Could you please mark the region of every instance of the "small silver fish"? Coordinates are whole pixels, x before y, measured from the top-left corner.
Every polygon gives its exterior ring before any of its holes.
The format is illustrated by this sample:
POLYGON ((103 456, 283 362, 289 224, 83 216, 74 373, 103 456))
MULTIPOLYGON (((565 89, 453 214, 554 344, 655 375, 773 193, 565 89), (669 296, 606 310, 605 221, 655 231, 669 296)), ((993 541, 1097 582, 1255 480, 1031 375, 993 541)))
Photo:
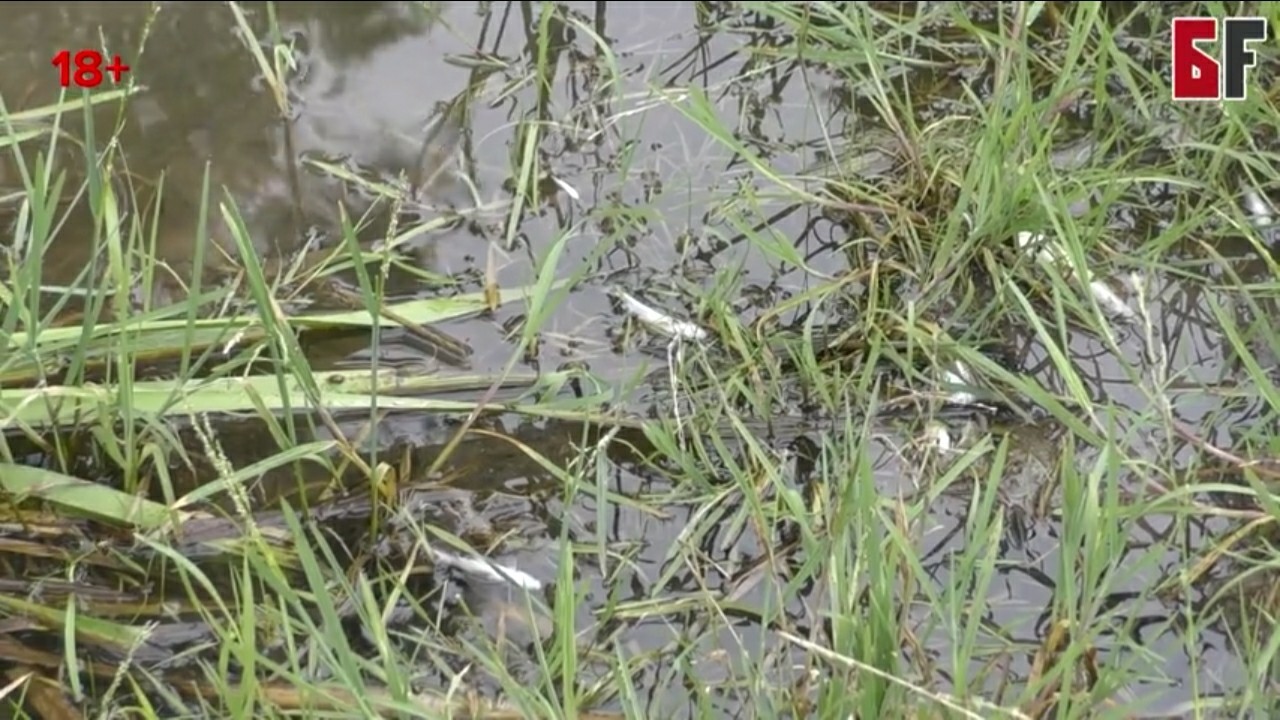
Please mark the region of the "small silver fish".
POLYGON ((707 330, 691 322, 680 320, 646 305, 631 295, 621 290, 614 291, 627 309, 636 319, 655 330, 678 339, 704 341, 708 336, 707 330))

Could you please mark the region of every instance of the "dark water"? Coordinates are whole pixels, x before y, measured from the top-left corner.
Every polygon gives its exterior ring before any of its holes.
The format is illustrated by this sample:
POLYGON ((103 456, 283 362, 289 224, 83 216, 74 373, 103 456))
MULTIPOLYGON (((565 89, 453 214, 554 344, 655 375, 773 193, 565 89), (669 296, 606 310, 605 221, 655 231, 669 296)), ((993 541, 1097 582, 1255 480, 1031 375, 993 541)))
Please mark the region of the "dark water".
MULTIPOLYGON (((658 95, 694 86, 706 92, 727 129, 782 173, 802 173, 831 144, 874 123, 851 113, 833 78, 789 73, 759 63, 747 46, 768 46, 774 31, 719 2, 559 3, 551 59, 555 70, 548 101, 540 111, 531 69, 538 61, 533 32, 543 8, 519 3, 283 3, 276 4, 281 37, 293 46, 297 69, 288 82, 289 132, 227 5, 220 3, 6 3, 0 10, 0 93, 10 111, 34 108, 58 99, 53 53, 105 44, 131 65, 130 77, 148 88, 129 103, 122 141, 130 175, 144 200, 164 178, 158 254, 180 271, 193 255, 200 186, 207 165, 215 187, 234 197, 264 257, 298 250, 307 225, 331 233, 336 184, 315 176, 292 182, 304 158, 323 158, 383 174, 421 171, 424 146, 433 181, 422 198, 429 208, 463 212, 468 221, 423 236, 415 256, 425 270, 462 277, 476 291, 491 261, 503 286, 528 284, 558 238, 569 237, 557 276, 587 276, 555 313, 535 364, 546 369, 579 359, 607 377, 626 378, 643 364, 656 368, 665 360, 659 344, 646 353, 616 347, 621 314, 605 293, 609 287, 640 288, 678 314, 688 314, 708 292, 724 291, 746 321, 815 281, 794 267, 775 267, 745 242, 724 200, 750 187, 767 194, 774 187, 658 95), (512 242, 505 236, 521 122, 541 121, 542 203, 522 215, 512 242), (441 118, 447 106, 470 94, 469 113, 457 128, 441 118), (297 218, 294 192, 302 192, 306 217, 297 218), (591 32, 606 40, 611 56, 593 42, 591 32), (617 77, 604 70, 611 57, 619 64, 617 77)), ((776 579, 744 591, 736 576, 763 552, 758 540, 717 538, 706 559, 723 567, 724 578, 697 578, 669 566, 674 542, 696 509, 677 509, 668 521, 617 508, 603 528, 590 501, 562 508, 552 495, 523 499, 522 492, 545 483, 538 468, 504 462, 495 472, 480 453, 465 458, 481 484, 511 492, 502 513, 572 520, 576 541, 634 547, 630 599, 722 588, 745 603, 764 602, 776 579), (650 582, 673 572, 664 586, 650 582)), ((1037 645, 1060 568, 1056 513, 1026 512, 1019 540, 1003 546, 991 621, 1025 649, 1037 645)), ((1197 289, 1156 278, 1150 312, 1159 319, 1171 375, 1212 382, 1232 374, 1230 357, 1197 289)), ((1131 688, 1166 710, 1189 698, 1197 671, 1202 694, 1230 688, 1234 661, 1216 635, 1191 644, 1171 630, 1150 636, 1152 654, 1169 658, 1148 687, 1131 688)), ((1136 419, 1153 408, 1153 391, 1125 367, 1148 367, 1141 336, 1121 335, 1117 353, 1100 341, 1080 333, 1067 347, 1088 390, 1136 419)), ((816 209, 762 197, 743 223, 765 225, 822 274, 849 271, 847 256, 834 250, 850 233, 816 209)), ((1189 425, 1217 416, 1215 441, 1229 446, 1231 426, 1248 425, 1259 405, 1188 391, 1173 396, 1174 411, 1189 425)), ((452 323, 446 329, 475 346, 474 368, 482 372, 503 366, 513 348, 503 340, 503 325, 524 311, 518 303, 489 318, 452 323)), ((945 573, 950 555, 962 546, 967 499, 944 497, 938 504, 938 530, 926 539, 928 568, 945 573)), ((523 547, 507 559, 550 581, 559 530, 522 523, 523 547)), ((68 283, 87 264, 87 236, 71 223, 50 252, 48 283, 68 283)), ((909 490, 898 440, 885 439, 874 462, 888 492, 909 490)), ((630 626, 622 641, 630 653, 665 647, 678 629, 662 621, 630 626)), ((1022 370, 1061 390, 1038 340, 1015 337, 1014 351, 1022 370)), ((747 623, 695 652, 712 657, 726 648, 758 648, 763 630, 747 623)), ((662 484, 621 463, 609 467, 607 482, 617 492, 654 491, 662 484)), ((1112 587, 1115 602, 1160 580, 1159 558, 1146 557, 1125 587, 1112 587)), ((1022 506, 1035 506, 1043 472, 1012 476, 1009 491, 1022 506)), ((1053 463, 1064 439, 1032 428, 1029 459, 1053 463)), ((396 432, 434 448, 444 441, 410 419, 396 432)), ((1167 529, 1149 522, 1133 528, 1135 549, 1159 540, 1167 529)), ((1126 611, 1164 626, 1174 608, 1153 604, 1126 611)), ((606 600, 602 567, 579 568, 596 583, 588 601, 598 606, 606 600)), ((266 12, 260 4, 243 6, 260 38, 268 39, 266 12)), ((1162 442, 1139 420, 1132 421, 1135 447, 1162 442)), ((740 668, 709 662, 705 682, 731 678, 740 668)), ((1010 652, 1013 677, 1026 675, 1033 652, 1010 652)), ((669 681, 661 665, 636 683, 653 690, 669 681)), ((926 651, 944 660, 950 649, 924 636, 926 651)), ((1087 470, 1097 455, 1083 447, 1076 457, 1087 470)), ((0 184, 13 185, 12 168, 0 165, 0 184)), ((215 221, 212 242, 226 242, 215 221)), ((655 708, 681 702, 660 696, 655 708)))

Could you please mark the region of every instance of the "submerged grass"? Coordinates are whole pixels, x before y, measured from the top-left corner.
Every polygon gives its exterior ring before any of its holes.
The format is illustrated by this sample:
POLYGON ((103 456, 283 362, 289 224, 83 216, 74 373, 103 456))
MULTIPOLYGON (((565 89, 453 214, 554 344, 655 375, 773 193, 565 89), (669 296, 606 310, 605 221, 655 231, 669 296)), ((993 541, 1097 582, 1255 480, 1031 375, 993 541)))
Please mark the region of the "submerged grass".
MULTIPOLYGON (((825 162, 788 173, 729 123, 705 87, 654 92, 751 169, 756 184, 724 199, 714 212, 777 269, 799 268, 810 280, 749 323, 734 311, 741 278, 725 271, 697 302, 710 341, 667 340, 663 409, 647 419, 616 409, 620 387, 566 394, 598 379, 568 368, 528 378, 512 370, 539 340, 569 289, 593 267, 561 267, 570 230, 550 244, 525 288, 389 303, 379 285, 397 242, 357 263, 353 305, 340 313, 296 310, 264 263, 235 204, 204 183, 199 236, 214 212, 230 227, 243 285, 200 286, 200 254, 192 290, 172 307, 152 307, 148 288, 159 271, 147 217, 113 174, 123 160, 115 142, 85 142, 66 168, 65 137, 96 138, 94 103, 122 102, 125 92, 13 114, 4 105, 1 142, 22 172, 0 282, 0 482, 7 522, 26 529, 0 539, 16 570, 0 593, 0 611, 20 630, 0 634, 0 658, 21 672, 3 694, 74 717, 122 710, 145 716, 653 717, 657 716, 1033 718, 1270 717, 1276 710, 1277 499, 1276 269, 1269 213, 1255 208, 1274 188, 1276 109, 1261 84, 1247 103, 1178 107, 1167 101, 1168 17, 1221 11, 1213 4, 992 4, 738 3, 740 15, 766 19, 776 40, 742 48, 755 72, 789 72, 858 112, 824 116, 825 162), (435 472, 473 434, 532 462, 557 482, 548 504, 560 514, 535 551, 556 568, 542 580, 488 558, 516 533, 475 533, 408 456, 381 456, 341 429, 350 416, 375 429, 388 410, 446 414, 463 422, 426 464, 435 472), (428 324, 523 300, 528 306, 511 362, 496 375, 437 376, 420 369, 317 370, 299 333, 428 324), (43 285, 42 266, 68 196, 88 198, 95 259, 72 292, 43 285), (818 208, 846 231, 839 272, 817 264, 766 223, 778 198, 818 208), (568 458, 476 424, 486 411, 580 421, 568 458), (1209 378, 1167 330, 1180 295, 1195 295, 1222 357, 1209 378), (243 468, 228 460, 229 414, 253 417, 278 450, 243 468), (324 490, 265 504, 257 486, 276 470, 311 488, 317 467, 324 490), (679 530, 657 549, 619 528, 624 510, 679 530), (649 481, 642 492, 621 492, 612 476, 623 453, 649 481), (1212 632, 1229 639, 1228 668, 1212 667, 1201 649, 1212 632), (1120 375, 1126 397, 1114 397, 1089 362, 1120 375), (192 466, 202 460, 195 487, 179 487, 174 468, 192 466), (1232 256, 1222 249, 1242 237, 1249 252, 1232 256)), ((600 46, 602 86, 621 95, 620 59, 582 19, 539 4, 529 67, 504 69, 536 92, 512 144, 514 201, 501 232, 508 248, 550 174, 538 148, 567 109, 555 107, 557 33, 572 24, 600 46)), ((283 114, 293 65, 272 14, 270 59, 239 4, 230 9, 283 114)), ((345 216, 338 247, 362 251, 345 216)))

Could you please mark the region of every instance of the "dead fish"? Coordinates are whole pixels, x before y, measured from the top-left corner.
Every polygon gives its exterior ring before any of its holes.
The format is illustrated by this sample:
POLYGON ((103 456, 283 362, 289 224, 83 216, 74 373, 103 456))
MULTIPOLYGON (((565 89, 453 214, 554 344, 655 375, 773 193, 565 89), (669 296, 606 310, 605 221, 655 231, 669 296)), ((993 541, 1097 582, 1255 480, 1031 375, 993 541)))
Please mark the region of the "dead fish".
POLYGON ((1249 215, 1255 227, 1261 227, 1270 226, 1274 220, 1269 202, 1263 196, 1257 189, 1250 189, 1245 192, 1243 199, 1244 208, 1249 215))
POLYGON ((436 547, 432 547, 436 562, 440 565, 454 568, 465 574, 470 575, 489 582, 508 583, 530 591, 540 591, 544 588, 541 581, 529 574, 516 568, 506 566, 481 556, 469 557, 436 547))
MULTIPOLYGON (((1017 234, 1016 241, 1020 249, 1026 250, 1035 249, 1037 261, 1050 270, 1064 272, 1074 277, 1074 271, 1069 264, 1065 254, 1057 244, 1052 242, 1043 234, 1024 231, 1017 234)), ((1086 285, 1090 293, 1104 313, 1110 318, 1130 321, 1136 318, 1136 312, 1105 281, 1086 277, 1086 285)))
POLYGON ((707 339, 708 335, 707 331, 701 327, 689 321, 680 320, 653 308, 643 303, 628 293, 619 289, 611 291, 619 298, 628 312, 639 321, 654 330, 679 340, 693 340, 702 341, 707 339))
MULTIPOLYGON (((953 369, 943 370, 943 381, 948 385, 965 387, 974 385, 969 376, 968 368, 962 362, 955 362, 953 369)), ((947 403, 965 406, 976 404, 977 399, 974 394, 965 390, 958 390, 952 392, 947 399, 947 403)))

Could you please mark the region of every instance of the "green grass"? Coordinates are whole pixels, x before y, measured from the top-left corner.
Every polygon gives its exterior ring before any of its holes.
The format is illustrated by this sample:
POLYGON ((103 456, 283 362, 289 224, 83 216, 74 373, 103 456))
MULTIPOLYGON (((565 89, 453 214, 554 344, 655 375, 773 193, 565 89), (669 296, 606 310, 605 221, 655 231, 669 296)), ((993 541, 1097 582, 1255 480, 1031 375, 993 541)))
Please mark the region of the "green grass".
MULTIPOLYGON (((752 318, 738 311, 747 285, 728 257, 715 277, 644 288, 650 301, 696 319, 710 339, 676 344, 640 329, 665 367, 643 380, 655 413, 621 403, 638 388, 569 367, 530 375, 516 366, 559 332, 562 307, 629 227, 654 219, 644 208, 594 207, 590 219, 615 227, 582 259, 571 253, 583 222, 534 247, 523 285, 449 294, 450 277, 415 298, 387 298, 387 274, 410 267, 398 250, 423 228, 388 225, 381 249, 369 250, 344 212, 334 253, 265 263, 234 200, 204 177, 196 235, 220 217, 231 231, 232 273, 199 244, 181 302, 156 304, 155 219, 117 178, 127 162, 115 128, 100 125, 136 87, 19 112, 0 99, 0 151, 10 153, 23 187, 5 190, 14 222, 0 250, 0 491, 6 526, 0 548, 23 591, 0 591, 0 615, 25 632, 0 635, 6 700, 149 717, 650 717, 995 718, 1268 717, 1276 711, 1278 462, 1277 263, 1243 201, 1251 186, 1275 192, 1276 93, 1260 70, 1247 103, 1173 105, 1165 76, 1169 17, 1224 12, 1219 4, 930 4, 911 17, 863 3, 745 3, 701 29, 739 38, 745 12, 774 23, 768 41, 743 41, 738 91, 778 72, 844 111, 821 116, 825 160, 797 164, 741 129, 728 87, 650 85, 638 99, 621 55, 587 22, 548 4, 525 6, 534 40, 527 68, 489 58, 448 113, 464 121, 479 103, 519 98, 509 139, 511 186, 496 244, 510 252, 556 171, 542 150, 549 137, 597 123, 638 134, 648 108, 675 112, 738 163, 741 185, 720 189, 703 234, 733 233, 791 288, 752 318), (342 332, 413 327, 516 307, 506 362, 497 373, 438 374, 423 368, 317 368, 306 341, 342 332), (547 515, 477 531, 457 518, 443 471, 478 442, 482 465, 529 463, 548 480, 534 494, 547 515), (70 197, 88 205, 94 263, 71 289, 46 286, 44 265, 70 197), (781 204, 798 203, 842 228, 844 242, 816 261, 767 221, 781 204), (570 25, 595 62, 596 117, 566 103, 555 35, 570 25), (389 412, 438 416, 448 435, 427 458, 376 450, 389 412), (495 577, 459 609, 426 591, 444 566, 495 577), (534 417, 570 430, 559 452, 487 422, 493 415, 534 417), (502 553, 536 554, 554 568, 529 592, 484 559, 502 553), (320 310, 303 302, 340 271, 354 278, 344 308, 320 310), (267 453, 238 467, 231 461, 246 417, 267 453), (942 401, 961 389, 1002 412, 957 412, 942 401), (1210 350, 1173 342, 1192 313, 1210 350), (1118 288, 1127 314, 1118 317, 1094 282, 1118 288), (645 482, 624 489, 615 478, 620 466, 645 482)), ((282 115, 296 64, 273 11, 253 16, 234 3, 228 11, 282 115)), ((408 202, 402 182, 370 185, 392 207, 408 202)), ((623 152, 605 182, 638 172, 639 159, 623 152)))

